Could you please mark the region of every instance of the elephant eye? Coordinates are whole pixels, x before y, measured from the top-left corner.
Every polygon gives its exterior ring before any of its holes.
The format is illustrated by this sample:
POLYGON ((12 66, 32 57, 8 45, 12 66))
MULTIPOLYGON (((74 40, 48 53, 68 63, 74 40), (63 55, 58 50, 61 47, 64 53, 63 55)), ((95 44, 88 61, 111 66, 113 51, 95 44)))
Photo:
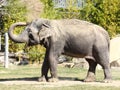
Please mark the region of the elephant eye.
POLYGON ((28 29, 29 38, 32 40, 34 40, 34 37, 33 37, 31 29, 28 29))
POLYGON ((32 34, 29 34, 29 38, 32 40, 34 40, 34 38, 32 34))
POLYGON ((30 28, 28 28, 28 33, 31 33, 32 32, 30 28))

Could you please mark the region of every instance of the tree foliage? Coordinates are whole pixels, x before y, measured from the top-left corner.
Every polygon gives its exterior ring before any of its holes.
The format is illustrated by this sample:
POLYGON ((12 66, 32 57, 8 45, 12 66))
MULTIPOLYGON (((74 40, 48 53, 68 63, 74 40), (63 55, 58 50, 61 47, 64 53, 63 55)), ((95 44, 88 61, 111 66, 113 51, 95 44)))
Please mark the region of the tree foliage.
MULTIPOLYGON (((24 4, 18 0, 8 0, 8 5, 5 7, 7 11, 7 14, 4 15, 4 25, 5 23, 4 27, 5 25, 4 32, 7 32, 11 24, 16 23, 14 22, 25 21, 26 20, 25 16, 26 10, 26 8, 24 4)), ((14 42, 10 40, 9 45, 9 51, 11 52, 15 52, 20 50, 24 48, 24 45, 23 44, 19 44, 15 43, 14 42)), ((14 33, 17 33, 15 34, 19 33, 21 33, 19 32, 23 29, 21 28, 17 28, 17 31, 16 29, 14 33)))
MULTIPOLYGON (((8 12, 8 14, 4 15, 5 29, 4 33, 5 32, 7 32, 11 24, 15 23, 16 22, 26 22, 26 11, 27 13, 26 5, 24 5, 24 3, 19 0, 8 0, 8 6, 6 8, 8 12)), ((43 60, 44 54, 45 49, 38 45, 39 46, 25 47, 25 44, 14 43, 13 41, 9 40, 9 51, 12 52, 17 52, 23 50, 28 54, 29 58, 30 61, 33 62, 39 61, 43 60)), ((14 33, 17 34, 21 33, 20 32, 24 30, 24 27, 17 27, 14 33)))
POLYGON ((70 1, 66 3, 67 5, 67 7, 65 8, 55 8, 54 5, 53 0, 39 0, 43 2, 44 6, 44 11, 41 15, 41 17, 45 18, 54 19, 58 19, 73 18, 79 18, 79 16, 80 10, 77 8, 79 7, 77 7, 73 5, 72 5, 74 1, 75 4, 76 0, 67 0, 70 1))
MULTIPOLYGON (((120 33, 120 10, 119 6, 120 4, 119 0, 82 0, 87 2, 86 3, 84 6, 85 7, 76 7, 74 3, 76 3, 77 0, 65 0, 69 2, 67 2, 67 7, 65 8, 54 8, 54 5, 53 0, 40 0, 44 5, 44 11, 40 16, 40 17, 52 19, 60 19, 71 18, 75 18, 79 19, 86 20, 99 25, 103 27, 108 31, 110 36, 112 37, 120 33)), ((26 5, 25 5, 20 1, 22 0, 8 0, 8 6, 4 8, 6 8, 8 13, 6 14, 2 17, 4 21, 4 27, 5 27, 4 31, 0 31, 3 32, 9 31, 8 30, 10 25, 16 22, 22 21, 26 21, 26 14, 27 10, 26 9, 26 5)), ((45 49, 40 46, 33 46, 35 47, 30 47, 26 49, 26 53, 27 51, 31 60, 32 61, 36 60, 38 61, 43 59, 44 55, 44 53, 45 49)), ((24 44, 17 44, 13 42, 10 39, 9 51, 12 52, 16 52, 22 49, 24 49, 24 44)), ((13 33, 20 33, 23 28, 15 28, 18 29, 13 33)))
POLYGON ((120 22, 120 16, 119 14, 120 10, 119 6, 120 4, 119 0, 94 0, 94 2, 91 2, 91 0, 88 0, 86 5, 81 11, 81 17, 83 17, 83 19, 87 20, 102 26, 103 27, 108 31, 111 37, 115 36, 116 34, 120 33, 120 24, 119 26, 120 22))
POLYGON ((68 0, 69 2, 68 6, 65 8, 59 8, 55 9, 53 4, 52 1, 54 0, 40 0, 44 3, 45 6, 44 11, 45 11, 43 15, 42 13, 42 17, 55 19, 62 18, 76 18, 89 21, 93 23, 97 24, 105 28, 108 32, 111 37, 115 36, 116 34, 120 33, 120 10, 119 6, 120 4, 119 0, 85 0, 86 2, 85 6, 83 8, 74 6, 73 3, 77 0, 68 0))
POLYGON ((53 1, 54 0, 40 0, 44 5, 44 11, 41 15, 41 17, 45 18, 54 19, 60 19, 61 17, 61 16, 58 11, 54 8, 53 1))

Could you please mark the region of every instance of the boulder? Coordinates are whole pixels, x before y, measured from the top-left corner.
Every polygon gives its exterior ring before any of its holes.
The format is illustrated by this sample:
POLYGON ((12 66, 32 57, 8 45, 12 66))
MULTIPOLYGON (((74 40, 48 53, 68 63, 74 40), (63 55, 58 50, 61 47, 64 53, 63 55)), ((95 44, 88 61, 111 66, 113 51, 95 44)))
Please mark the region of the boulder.
MULTIPOLYGON (((120 59, 120 37, 116 37, 110 40, 110 63, 114 64, 113 63, 115 64, 116 63, 119 64, 114 66, 120 66, 120 63, 118 62, 120 59)), ((112 66, 113 66, 113 65, 112 64, 112 66)))

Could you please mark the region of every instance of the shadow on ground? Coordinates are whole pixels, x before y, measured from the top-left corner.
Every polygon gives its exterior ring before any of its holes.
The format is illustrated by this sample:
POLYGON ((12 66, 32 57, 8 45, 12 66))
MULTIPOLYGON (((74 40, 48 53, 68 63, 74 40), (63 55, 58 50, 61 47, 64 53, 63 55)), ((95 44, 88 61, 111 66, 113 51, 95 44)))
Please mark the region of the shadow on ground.
MULTIPOLYGON (((0 82, 5 81, 38 81, 38 77, 25 77, 23 78, 6 78, 0 79, 0 82)), ((81 79, 68 77, 59 77, 59 80, 66 81, 66 80, 69 81, 79 81, 83 82, 83 80, 81 79)))

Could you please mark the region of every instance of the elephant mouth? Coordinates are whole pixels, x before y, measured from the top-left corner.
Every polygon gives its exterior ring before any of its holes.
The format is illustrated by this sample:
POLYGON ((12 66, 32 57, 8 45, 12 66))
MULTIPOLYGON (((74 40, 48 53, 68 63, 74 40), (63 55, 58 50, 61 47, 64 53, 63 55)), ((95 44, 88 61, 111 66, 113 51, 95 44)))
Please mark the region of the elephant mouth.
POLYGON ((34 40, 29 39, 29 43, 28 41, 27 46, 33 46, 39 44, 34 40))

